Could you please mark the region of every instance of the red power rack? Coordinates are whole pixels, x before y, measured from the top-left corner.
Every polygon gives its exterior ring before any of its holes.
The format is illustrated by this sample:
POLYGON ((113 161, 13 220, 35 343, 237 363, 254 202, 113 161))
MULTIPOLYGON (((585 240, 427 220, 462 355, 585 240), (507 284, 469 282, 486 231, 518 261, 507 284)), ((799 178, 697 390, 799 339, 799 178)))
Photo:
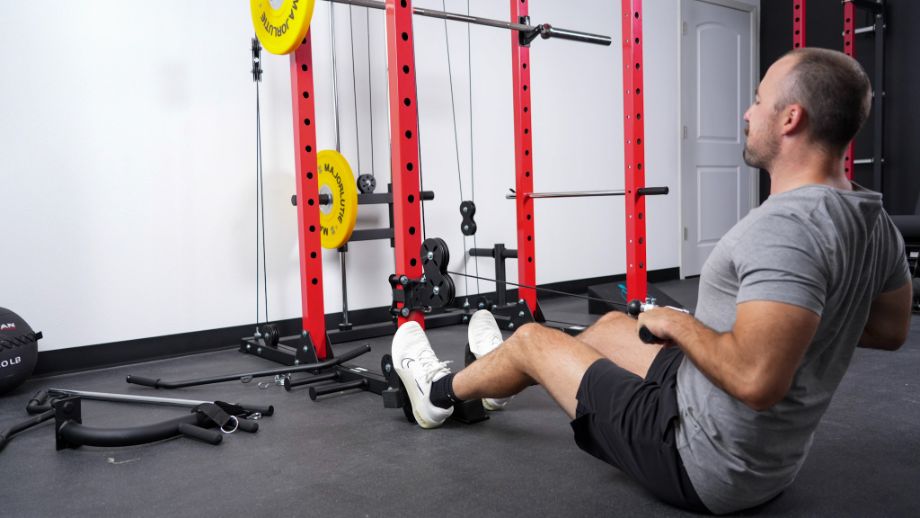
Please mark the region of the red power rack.
MULTIPOLYGON (((843 4, 844 10, 844 28, 843 32, 844 48, 844 53, 851 57, 856 58, 855 47, 855 5, 851 2, 846 2, 843 4)), ((852 180, 854 172, 854 143, 852 140, 848 146, 844 158, 844 166, 847 179, 852 180)))
MULTIPOLYGON (((413 8, 410 0, 386 0, 386 29, 390 102, 393 229, 396 275, 416 279, 423 275, 419 255, 422 235, 417 97, 414 55, 413 8)), ((316 140, 311 38, 309 34, 291 57, 292 92, 297 180, 298 215, 303 323, 301 345, 296 354, 301 363, 324 359, 329 355, 323 301, 322 254, 319 228, 316 140)), ((627 283, 629 299, 644 299, 647 291, 645 238, 644 163, 643 137, 642 0, 622 0, 624 45, 624 111, 626 186, 627 283)), ((512 47, 516 193, 532 193, 533 187, 532 126, 529 41, 516 31, 511 33, 512 47)), ((516 196, 518 259, 519 296, 533 311, 537 310, 535 241, 534 202, 530 196, 516 196)), ((529 24, 527 0, 510 0, 511 24, 529 24)), ((424 314, 414 310, 408 317, 398 316, 399 325, 411 319, 424 325, 424 314)))
POLYGON ((302 44, 291 56, 291 69, 292 103, 294 130, 296 185, 298 226, 303 325, 301 340, 296 352, 296 358, 302 363, 325 359, 328 355, 324 314, 322 259, 318 197, 316 134, 314 121, 315 111, 311 36, 309 32, 302 44), (314 349, 310 350, 310 340, 314 349))
MULTIPOLYGON (((422 276, 419 254, 422 240, 420 187, 420 169, 418 138, 418 121, 416 79, 414 56, 413 12, 411 0, 386 0, 387 46, 391 135, 391 164, 393 192, 393 211, 396 275, 403 275, 415 279, 422 276)), ((399 316, 398 325, 413 319, 424 327, 424 318, 422 312, 414 311, 407 317, 399 316)))
MULTIPOLYGON (((529 47, 521 42, 521 38, 519 32, 511 32, 511 38, 514 112, 516 193, 533 193, 533 184, 532 129, 529 57, 529 47)), ((536 271, 534 207, 534 200, 528 196, 516 196, 518 263, 518 283, 524 286, 536 286, 536 271)), ((528 0, 510 0, 511 23, 528 23, 528 0)), ((524 300, 533 313, 537 311, 537 297, 536 290, 529 288, 519 288, 519 298, 524 300)))
POLYGON ((642 38, 642 0, 622 0, 623 73, 625 168, 625 198, 627 269, 627 300, 645 300, 647 295, 645 197, 639 191, 645 187, 644 154, 644 96, 642 38))
POLYGON ((802 48, 806 46, 806 0, 793 0, 793 48, 802 48))

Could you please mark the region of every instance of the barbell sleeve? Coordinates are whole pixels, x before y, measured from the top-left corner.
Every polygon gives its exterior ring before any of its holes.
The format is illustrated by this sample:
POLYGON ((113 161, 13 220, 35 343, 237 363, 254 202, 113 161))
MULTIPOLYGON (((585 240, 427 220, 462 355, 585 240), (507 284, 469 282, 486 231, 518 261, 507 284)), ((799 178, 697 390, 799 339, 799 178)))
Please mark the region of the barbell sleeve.
POLYGON ((665 195, 669 194, 669 189, 666 185, 665 187, 645 187, 638 189, 638 193, 644 196, 661 195, 665 195))
POLYGON ((540 26, 540 36, 544 39, 556 38, 559 39, 575 41, 592 44, 607 46, 611 45, 611 38, 609 37, 578 31, 556 28, 549 24, 544 24, 540 26))

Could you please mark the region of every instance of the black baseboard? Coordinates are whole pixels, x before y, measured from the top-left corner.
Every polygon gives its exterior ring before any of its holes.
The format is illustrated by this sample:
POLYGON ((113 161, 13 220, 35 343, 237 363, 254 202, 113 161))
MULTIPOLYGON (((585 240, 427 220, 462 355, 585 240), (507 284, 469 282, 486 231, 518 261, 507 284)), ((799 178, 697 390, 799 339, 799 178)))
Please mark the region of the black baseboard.
MULTIPOLYGON (((163 336, 39 352, 37 365, 34 374, 38 376, 58 374, 166 358, 222 349, 237 348, 242 337, 251 336, 257 326, 253 323, 244 325, 163 336)), ((584 293, 589 286, 624 280, 625 274, 543 284, 538 287, 569 293, 584 293)), ((389 306, 349 311, 349 319, 355 326, 390 321, 389 306)), ((679 268, 648 271, 648 282, 662 282, 679 278, 679 268)), ((279 327, 282 336, 300 333, 301 318, 272 322, 279 327)), ((325 315, 326 325, 328 330, 336 329, 343 317, 340 313, 325 315)), ((538 298, 546 299, 564 295, 541 292, 538 298)), ((514 300, 517 296, 516 290, 508 290, 508 300, 514 300)), ((479 295, 495 300, 495 292, 479 295)))

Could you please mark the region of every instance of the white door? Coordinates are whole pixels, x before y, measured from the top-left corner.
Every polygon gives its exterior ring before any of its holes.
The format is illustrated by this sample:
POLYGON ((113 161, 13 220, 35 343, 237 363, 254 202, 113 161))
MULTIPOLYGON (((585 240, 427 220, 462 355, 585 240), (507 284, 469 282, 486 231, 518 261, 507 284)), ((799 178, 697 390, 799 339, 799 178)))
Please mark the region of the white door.
POLYGON ((756 12, 754 7, 730 0, 683 0, 681 31, 681 178, 680 183, 682 235, 681 258, 681 277, 699 275, 703 264, 720 238, 754 206, 757 195, 757 171, 743 163, 742 153, 745 141, 743 115, 752 101, 757 63, 756 26, 756 12))

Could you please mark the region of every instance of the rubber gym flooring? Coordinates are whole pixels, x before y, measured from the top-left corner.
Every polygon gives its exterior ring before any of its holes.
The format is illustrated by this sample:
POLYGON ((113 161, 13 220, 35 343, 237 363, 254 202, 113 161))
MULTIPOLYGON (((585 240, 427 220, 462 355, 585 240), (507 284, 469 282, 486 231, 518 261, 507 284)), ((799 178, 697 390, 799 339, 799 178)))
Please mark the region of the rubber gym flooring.
MULTIPOLYGON (((180 398, 274 404, 276 415, 264 418, 257 434, 235 433, 216 446, 181 438, 141 446, 110 449, 90 447, 55 452, 53 426, 48 422, 13 439, 0 455, 0 515, 10 517, 97 516, 344 516, 679 516, 685 513, 658 502, 618 471, 583 453, 575 446, 567 419, 540 387, 530 388, 487 421, 470 426, 451 422, 437 430, 423 430, 407 422, 401 411, 384 408, 380 397, 366 392, 341 393, 310 402, 305 387, 288 393, 276 385, 266 389, 236 382, 159 391, 124 383, 127 374, 183 379, 272 368, 277 364, 229 350, 32 380, 0 399, 0 429, 26 418, 25 405, 35 391, 48 387, 180 398)), ((786 516, 918 516, 920 504, 920 320, 914 319, 909 342, 897 353, 859 349, 817 433, 811 453, 795 484, 777 499, 745 515, 786 516)), ((101 427, 130 426, 177 417, 186 411, 180 408, 87 401, 83 403, 83 424, 101 427)), ((440 357, 462 365, 465 327, 433 329, 429 335, 440 357)), ((589 324, 585 301, 556 298, 543 301, 547 319, 589 324)), ((690 307, 696 297, 694 281, 676 281, 658 287, 690 307)), ((379 357, 389 350, 389 337, 368 341, 374 350, 352 363, 379 370, 379 357)))

